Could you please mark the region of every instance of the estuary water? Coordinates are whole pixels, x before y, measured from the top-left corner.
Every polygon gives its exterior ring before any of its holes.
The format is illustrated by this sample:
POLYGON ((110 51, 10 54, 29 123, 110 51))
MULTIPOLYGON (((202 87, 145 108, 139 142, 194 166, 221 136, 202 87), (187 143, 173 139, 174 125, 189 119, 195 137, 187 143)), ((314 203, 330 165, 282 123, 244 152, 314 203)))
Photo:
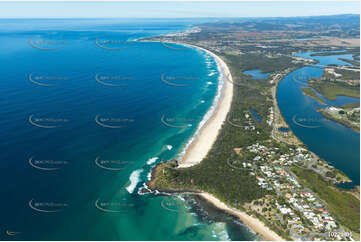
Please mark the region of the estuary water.
MULTIPOLYGON (((298 69, 290 73, 280 83, 277 90, 277 98, 280 110, 287 123, 295 134, 309 149, 320 157, 324 159, 331 165, 341 170, 352 180, 352 184, 348 184, 348 188, 360 184, 360 134, 334 121, 326 119, 316 110, 328 106, 336 106, 354 102, 359 102, 360 99, 342 96, 338 96, 336 100, 331 101, 324 98, 318 93, 317 94, 324 100, 326 104, 322 104, 313 98, 303 94, 301 87, 308 87, 307 82, 308 79, 321 77, 323 73, 323 68, 310 66, 298 69)), ((295 55, 306 58, 317 59, 320 65, 324 65, 335 64, 348 66, 348 63, 341 60, 339 58, 352 59, 352 55, 348 54, 344 55, 316 56, 311 56, 314 52, 300 53, 295 55)))

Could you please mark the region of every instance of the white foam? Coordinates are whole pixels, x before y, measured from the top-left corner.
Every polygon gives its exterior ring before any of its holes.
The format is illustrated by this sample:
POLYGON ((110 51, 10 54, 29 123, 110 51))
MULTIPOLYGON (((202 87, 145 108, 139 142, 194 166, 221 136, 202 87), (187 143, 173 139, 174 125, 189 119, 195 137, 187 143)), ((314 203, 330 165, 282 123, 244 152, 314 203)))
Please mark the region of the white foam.
POLYGON ((133 171, 130 176, 129 178, 130 182, 130 185, 126 187, 126 189, 129 193, 133 193, 134 191, 134 190, 139 182, 140 178, 140 175, 143 170, 144 169, 139 169, 134 171, 133 171))
POLYGON ((152 173, 150 170, 149 173, 148 172, 147 177, 148 181, 152 180, 151 179, 152 173))
POLYGON ((178 199, 182 200, 184 203, 186 201, 184 197, 180 194, 176 195, 173 196, 176 197, 178 199))
POLYGON ((136 192, 140 195, 149 194, 147 193, 152 193, 152 192, 149 188, 146 183, 144 183, 142 188, 138 189, 138 192, 136 192), (145 190, 147 191, 142 191, 145 190))
MULTIPOLYGON (((221 67, 220 63, 215 59, 216 61, 218 73, 219 73, 218 78, 218 82, 217 93, 213 100, 213 101, 212 105, 204 116, 200 123, 198 125, 197 129, 194 134, 188 141, 181 152, 178 155, 178 159, 182 159, 186 151, 191 144, 199 135, 200 130, 201 130, 204 125, 212 116, 217 106, 221 96, 223 87, 224 85, 224 75, 223 70, 221 67)), ((208 55, 209 57, 208 53, 205 53, 206 57, 208 55)))
POLYGON ((221 241, 230 241, 230 237, 229 237, 225 223, 215 223, 214 226, 214 230, 212 230, 212 234, 217 235, 214 237, 218 237, 221 241))
POLYGON ((170 150, 174 147, 172 145, 168 145, 166 146, 168 150, 170 150))
POLYGON ((214 84, 211 82, 207 82, 207 86, 208 85, 214 84))
POLYGON ((147 165, 150 165, 156 162, 159 158, 160 157, 154 157, 150 158, 147 162, 146 161, 147 165))
POLYGON ((220 232, 218 236, 219 237, 221 241, 230 241, 230 238, 226 230, 225 230, 221 232, 220 232))

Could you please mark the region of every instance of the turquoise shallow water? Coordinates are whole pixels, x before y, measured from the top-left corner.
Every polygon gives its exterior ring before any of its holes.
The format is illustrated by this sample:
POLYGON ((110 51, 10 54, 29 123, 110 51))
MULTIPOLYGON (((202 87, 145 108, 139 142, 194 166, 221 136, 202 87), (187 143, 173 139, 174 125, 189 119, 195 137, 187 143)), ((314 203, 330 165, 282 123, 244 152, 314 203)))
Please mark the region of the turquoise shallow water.
MULTIPOLYGON (((303 67, 292 72, 285 77, 278 86, 277 93, 277 98, 281 112, 285 119, 296 136, 300 138, 305 145, 312 151, 325 160, 331 165, 339 169, 349 176, 353 182, 346 187, 348 187, 360 184, 360 134, 336 122, 324 118, 316 109, 328 106, 334 106, 341 105, 352 102, 359 102, 360 100, 355 98, 340 96, 335 100, 331 101, 324 98, 326 104, 324 105, 310 97, 303 94, 301 88, 307 86, 307 80, 310 78, 316 78, 322 76, 323 69, 314 67, 303 67), (295 77, 297 82, 293 81, 295 77), (299 123, 304 125, 300 127, 299 123)), ((295 54, 298 56, 317 59, 321 65, 335 64, 342 65, 350 65, 338 58, 352 59, 352 55, 339 55, 311 57, 312 52, 295 54)))
POLYGON ((140 20, 0 20, 0 60, 2 64, 0 88, 1 118, 0 122, 3 132, 0 138, 1 158, 0 181, 2 185, 0 207, 0 228, 22 233, 11 236, 1 234, 0 238, 20 240, 245 240, 252 240, 257 238, 243 225, 223 216, 208 217, 210 210, 204 211, 193 198, 168 197, 138 194, 138 190, 148 179, 150 168, 157 163, 179 155, 203 118, 212 105, 217 92, 219 74, 214 60, 204 52, 191 48, 171 49, 159 43, 130 42, 138 38, 183 30, 199 20, 144 21, 140 20))

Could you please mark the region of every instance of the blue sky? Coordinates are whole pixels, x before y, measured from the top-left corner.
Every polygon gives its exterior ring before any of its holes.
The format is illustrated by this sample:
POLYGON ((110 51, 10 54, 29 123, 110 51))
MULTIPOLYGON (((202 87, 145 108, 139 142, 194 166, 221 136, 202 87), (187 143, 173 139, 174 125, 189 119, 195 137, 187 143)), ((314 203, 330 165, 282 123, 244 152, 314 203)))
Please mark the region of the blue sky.
POLYGON ((0 18, 107 18, 167 18, 200 17, 276 17, 299 16, 328 15, 350 13, 359 14, 360 10, 360 5, 359 1, 348 2, 344 1, 330 1, 314 2, 310 1, 296 2, 269 2, 255 1, 251 2, 158 2, 57 2, 0 2, 0 18))

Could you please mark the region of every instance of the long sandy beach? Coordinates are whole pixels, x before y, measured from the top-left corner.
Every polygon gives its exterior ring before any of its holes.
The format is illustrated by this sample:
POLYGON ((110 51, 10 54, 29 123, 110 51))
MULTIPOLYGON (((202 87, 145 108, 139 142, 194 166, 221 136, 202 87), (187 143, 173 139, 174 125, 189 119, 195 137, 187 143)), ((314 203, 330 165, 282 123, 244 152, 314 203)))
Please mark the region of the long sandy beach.
MULTIPOLYGON (((223 79, 223 85, 220 97, 212 115, 203 126, 191 144, 188 146, 184 155, 178 163, 178 167, 181 168, 189 167, 201 162, 213 145, 224 122, 231 107, 233 95, 233 80, 229 69, 225 62, 218 56, 212 52, 203 48, 197 46, 185 44, 182 43, 182 45, 198 48, 208 53, 215 58, 220 72, 222 73, 223 79)), ((261 235, 264 240, 277 241, 283 241, 283 239, 273 231, 268 228, 263 222, 256 218, 250 216, 244 212, 230 207, 209 193, 203 192, 198 194, 218 208, 236 216, 246 225, 254 231, 261 235)))
POLYGON ((186 45, 200 49, 206 52, 215 58, 219 70, 222 74, 223 78, 223 86, 221 92, 220 98, 217 103, 212 115, 203 126, 199 131, 197 135, 187 149, 183 157, 179 162, 179 168, 183 168, 191 166, 196 164, 200 162, 207 154, 216 140, 223 123, 226 119, 227 114, 230 109, 233 95, 233 91, 232 78, 228 67, 223 60, 212 52, 203 48, 197 46, 191 45, 186 45), (225 80, 229 77, 229 81, 225 80))

